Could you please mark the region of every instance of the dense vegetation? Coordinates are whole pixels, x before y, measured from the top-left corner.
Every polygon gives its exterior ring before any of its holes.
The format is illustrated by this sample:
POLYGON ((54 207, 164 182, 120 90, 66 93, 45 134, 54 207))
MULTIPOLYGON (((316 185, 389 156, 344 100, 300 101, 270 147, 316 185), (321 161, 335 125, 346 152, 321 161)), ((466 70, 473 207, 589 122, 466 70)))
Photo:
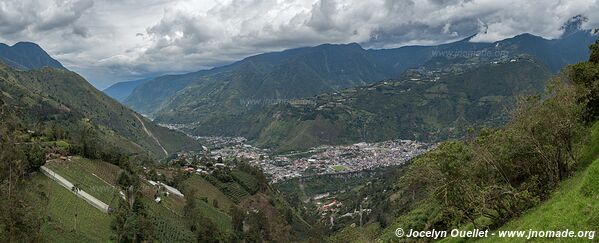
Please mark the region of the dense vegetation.
MULTIPOLYGON (((395 237, 393 230, 399 227, 418 230, 466 228, 495 229, 551 198, 553 192, 564 181, 576 174, 587 173, 587 181, 580 188, 580 193, 586 197, 596 198, 595 186, 590 185, 594 179, 595 163, 585 173, 585 168, 599 156, 597 140, 597 99, 599 63, 594 58, 597 54, 599 42, 591 46, 592 52, 590 61, 568 67, 566 74, 553 81, 543 96, 529 96, 521 100, 512 114, 512 120, 502 129, 485 129, 476 136, 464 141, 450 141, 442 143, 437 149, 418 158, 409 166, 404 175, 392 184, 380 185, 379 193, 391 188, 387 203, 394 213, 386 212, 388 216, 373 218, 368 226, 358 229, 347 228, 336 235, 333 239, 348 239, 344 237, 362 231, 385 241, 409 240, 395 237), (387 228, 378 232, 379 227, 387 228)), ((586 225, 591 225, 594 219, 589 219, 586 225)), ((593 215, 596 209, 588 208, 593 215)))
POLYGON ((30 130, 42 133, 48 141, 65 140, 78 141, 74 144, 82 147, 72 149, 79 149, 89 157, 94 158, 106 155, 122 153, 130 155, 134 154, 152 158, 162 158, 166 156, 161 148, 151 136, 146 133, 140 121, 156 136, 168 152, 173 153, 182 149, 197 149, 201 146, 185 135, 158 126, 100 92, 75 73, 62 69, 45 68, 26 71, 17 71, 0 63, 0 85, 2 100, 19 111, 18 116, 30 130), (102 148, 97 151, 85 150, 93 147, 102 148), (101 144, 104 146, 94 146, 89 143, 101 144))
POLYGON ((23 140, 21 137, 25 131, 11 107, 0 99, 0 136, 0 179, 0 241, 4 242, 27 241, 38 241, 41 237, 39 231, 42 225, 42 215, 44 202, 45 198, 44 194, 37 190, 33 193, 29 193, 25 183, 30 177, 30 173, 37 170, 44 162, 45 158, 45 154, 40 145, 36 143, 28 144, 22 144, 23 140))

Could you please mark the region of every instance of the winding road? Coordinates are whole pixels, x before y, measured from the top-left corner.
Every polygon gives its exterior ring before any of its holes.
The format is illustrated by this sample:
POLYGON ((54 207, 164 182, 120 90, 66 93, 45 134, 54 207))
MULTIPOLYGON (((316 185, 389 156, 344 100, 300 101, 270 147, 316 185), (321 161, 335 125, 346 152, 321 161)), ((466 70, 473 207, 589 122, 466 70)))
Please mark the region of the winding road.
POLYGON ((155 140, 155 141, 161 148, 167 157, 168 155, 168 151, 164 148, 160 142, 146 127, 142 119, 140 118, 138 114, 134 114, 137 119, 141 124, 143 129, 148 135, 149 136, 155 140))

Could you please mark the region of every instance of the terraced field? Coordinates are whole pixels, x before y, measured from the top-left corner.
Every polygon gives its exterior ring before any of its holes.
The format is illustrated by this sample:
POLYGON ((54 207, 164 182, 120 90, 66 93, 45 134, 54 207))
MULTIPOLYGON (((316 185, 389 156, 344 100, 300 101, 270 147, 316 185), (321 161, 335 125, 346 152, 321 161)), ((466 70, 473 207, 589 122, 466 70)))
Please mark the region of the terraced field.
POLYGON ((118 191, 114 186, 116 183, 116 179, 120 172, 120 168, 111 164, 101 161, 95 161, 73 156, 70 161, 53 160, 48 162, 46 166, 72 183, 79 186, 80 189, 95 197, 103 202, 112 206, 116 203, 116 198, 118 195, 118 191))
POLYGON ((145 205, 147 205, 148 212, 150 216, 154 218, 154 235, 157 241, 162 242, 189 242, 193 241, 193 237, 192 232, 188 229, 184 227, 185 223, 183 219, 179 216, 175 214, 168 208, 161 204, 158 204, 148 198, 143 199, 145 205))
POLYGON ((218 210, 208 203, 205 202, 201 200, 197 201, 198 205, 205 217, 209 218, 221 231, 226 232, 232 232, 232 220, 230 216, 229 215, 218 210))
POLYGON ((38 174, 31 179, 30 187, 41 188, 45 191, 48 198, 47 211, 47 221, 42 227, 42 235, 46 236, 48 242, 109 242, 112 234, 110 227, 111 220, 110 216, 101 212, 76 196, 71 192, 42 174, 38 174))
POLYGON ((233 202, 238 203, 242 200, 250 195, 239 183, 235 182, 222 182, 216 178, 211 176, 207 176, 206 179, 208 181, 218 188, 233 201, 233 202))
POLYGON ((215 199, 218 201, 219 209, 220 210, 227 213, 230 208, 234 204, 232 200, 211 183, 202 177, 198 175, 193 175, 184 182, 183 183, 182 189, 185 193, 193 188, 197 189, 196 191, 196 195, 198 198, 207 197, 210 204, 215 199))
POLYGON ((234 170, 230 173, 236 181, 246 189, 249 193, 254 194, 258 191, 258 181, 251 175, 243 171, 238 170, 234 170))

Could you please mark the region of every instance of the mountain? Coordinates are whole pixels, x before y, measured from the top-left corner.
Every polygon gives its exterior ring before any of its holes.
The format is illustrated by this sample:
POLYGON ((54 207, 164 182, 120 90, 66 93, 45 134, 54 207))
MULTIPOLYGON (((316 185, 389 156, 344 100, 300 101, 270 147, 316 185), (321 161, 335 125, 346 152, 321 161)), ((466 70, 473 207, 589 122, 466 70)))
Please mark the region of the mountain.
POLYGON ((280 52, 268 53, 250 57, 230 65, 188 74, 159 77, 150 82, 145 83, 134 90, 124 103, 145 114, 153 114, 161 108, 167 106, 179 106, 178 102, 219 99, 219 103, 228 104, 228 108, 236 109, 241 99, 260 97, 276 99, 281 98, 310 96, 323 92, 357 85, 370 83, 388 76, 370 60, 365 50, 361 48, 358 44, 336 45, 325 44, 317 47, 292 49, 280 52), (183 92, 191 96, 181 100, 170 100, 179 92, 183 92))
POLYGON ((562 38, 549 40, 529 34, 523 34, 504 40, 497 42, 489 51, 496 51, 509 50, 518 53, 524 53, 529 54, 538 58, 548 66, 555 73, 561 70, 564 66, 582 61, 589 55, 588 48, 583 48, 597 41, 597 36, 584 31, 577 31, 569 33, 567 32, 562 38))
POLYGON ((78 74, 67 70, 47 67, 25 71, 17 70, 0 63, 0 99, 21 114, 18 116, 28 124, 30 130, 36 131, 36 127, 53 127, 56 131, 49 131, 58 137, 69 137, 78 139, 86 128, 90 127, 94 134, 93 138, 100 147, 109 151, 113 150, 124 151, 129 154, 147 155, 156 159, 165 157, 184 148, 191 149, 197 149, 201 146, 190 138, 180 133, 155 125, 149 120, 120 104, 96 89, 78 74), (56 135, 58 133, 67 135, 56 135))
POLYGON ((107 88, 102 91, 103 92, 114 99, 120 102, 121 102, 130 95, 133 90, 144 82, 151 80, 151 78, 146 78, 148 79, 142 79, 138 80, 121 82, 114 84, 107 88))
POLYGON ((248 109, 238 114, 198 121, 184 130, 197 135, 221 134, 225 136, 243 136, 254 141, 257 145, 286 151, 290 150, 305 149, 322 144, 342 144, 363 141, 377 141, 400 138, 434 142, 452 138, 459 138, 465 135, 469 127, 496 126, 508 120, 506 109, 512 105, 518 95, 536 94, 542 91, 551 73, 545 65, 524 58, 514 62, 509 61, 495 64, 485 64, 459 72, 436 73, 431 77, 412 72, 397 80, 390 80, 370 85, 351 88, 335 92, 325 93, 312 98, 299 99, 260 109, 248 109))
MULTIPOLYGON (((588 55, 587 45, 598 38, 585 30, 569 31, 560 39, 550 40, 528 34, 524 34, 492 43, 471 43, 472 36, 459 41, 436 46, 410 46, 391 49, 367 50, 355 43, 343 45, 326 44, 313 47, 300 48, 252 56, 230 65, 188 74, 163 76, 141 84, 123 102, 139 112, 153 117, 159 123, 180 124, 195 135, 248 135, 252 138, 265 137, 258 135, 260 127, 248 127, 245 131, 241 131, 242 124, 238 122, 247 116, 268 111, 271 107, 281 103, 307 98, 326 93, 333 93, 352 87, 362 86, 366 87, 378 81, 392 79, 397 80, 408 70, 424 67, 429 69, 442 68, 448 64, 457 68, 454 73, 460 73, 463 66, 505 62, 511 59, 524 57, 539 65, 546 65, 551 73, 555 73, 568 64, 584 60, 588 55)), ((404 124, 418 124, 417 120, 403 120, 404 124)), ((326 141, 327 139, 311 139, 315 141, 326 141)), ((547 77, 544 72, 539 72, 543 78, 547 77)), ((333 128, 339 125, 328 124, 333 128)), ((502 70, 508 73, 514 73, 507 70, 502 70)), ((492 73, 489 75, 504 75, 492 73)))
MULTIPOLYGON (((584 60, 589 51, 576 43, 591 44, 598 38, 586 31, 570 28, 562 38, 551 40, 529 34, 525 34, 493 43, 475 43, 470 41, 472 36, 456 42, 434 46, 409 46, 392 49, 364 49, 357 44, 338 45, 326 44, 318 46, 293 49, 279 52, 267 53, 246 58, 230 65, 188 74, 163 76, 138 86, 123 102, 141 113, 153 115, 166 106, 177 92, 192 86, 202 86, 201 92, 209 93, 213 90, 204 90, 204 85, 208 85, 215 89, 224 88, 212 83, 220 83, 234 88, 248 86, 252 91, 232 90, 235 95, 244 98, 261 97, 267 99, 293 98, 304 97, 345 87, 371 83, 385 79, 396 78, 405 70, 418 67, 438 55, 474 55, 479 51, 485 55, 522 54, 530 54, 540 59, 555 73, 567 64, 584 60), (231 72, 242 73, 248 76, 236 81, 244 85, 229 84, 227 79, 231 79, 231 72), (203 84, 205 79, 210 79, 209 84, 203 84)), ((194 93, 197 99, 203 95, 194 93)), ((187 95, 194 92, 188 91, 187 95)))
MULTIPOLYGON (((326 44, 313 47, 299 48, 279 52, 267 53, 250 57, 230 65, 188 74, 163 76, 138 86, 124 102, 135 110, 154 117, 163 122, 171 122, 170 115, 178 114, 177 122, 193 122, 199 120, 198 113, 210 114, 214 111, 237 112, 245 106, 244 102, 257 99, 266 104, 274 100, 314 96, 320 93, 361 85, 366 85, 380 80, 397 77, 406 69, 419 66, 429 59, 433 50, 431 47, 407 47, 389 51, 381 50, 365 50, 360 45, 354 43, 343 45, 326 44), (186 113, 185 117, 180 115, 186 113)), ((436 48, 442 50, 448 49, 466 51, 489 45, 464 41, 443 45, 436 48)))
POLYGON ((37 69, 35 68, 49 67, 63 69, 65 69, 61 63, 51 57, 38 45, 34 43, 28 42, 19 42, 11 46, 1 43, 0 44, 0 60, 6 64, 16 69, 22 70, 37 69))

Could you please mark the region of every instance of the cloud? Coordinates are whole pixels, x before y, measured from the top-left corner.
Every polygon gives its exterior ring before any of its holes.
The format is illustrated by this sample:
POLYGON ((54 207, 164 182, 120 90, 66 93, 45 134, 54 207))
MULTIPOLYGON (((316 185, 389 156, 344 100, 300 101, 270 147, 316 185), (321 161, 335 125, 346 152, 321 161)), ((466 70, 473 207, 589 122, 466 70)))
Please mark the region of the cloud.
POLYGON ((27 35, 59 29, 73 28, 73 24, 81 17, 84 12, 93 6, 93 0, 55 0, 51 1, 43 0, 5 0, 0 3, 0 33, 4 35, 27 35))
POLYGON ((477 34, 473 41, 488 42, 510 37, 526 32, 548 38, 558 38, 563 32, 563 24, 577 14, 587 18, 582 27, 587 29, 599 27, 599 0, 532 0, 528 1, 514 0, 373 0, 367 1, 355 0, 134 0, 4 0, 0 2, 0 42, 33 41, 39 43, 68 67, 81 73, 100 88, 117 81, 167 73, 189 72, 231 62, 253 54, 324 43, 342 43, 357 42, 368 48, 388 48, 416 44, 439 44, 477 34))

